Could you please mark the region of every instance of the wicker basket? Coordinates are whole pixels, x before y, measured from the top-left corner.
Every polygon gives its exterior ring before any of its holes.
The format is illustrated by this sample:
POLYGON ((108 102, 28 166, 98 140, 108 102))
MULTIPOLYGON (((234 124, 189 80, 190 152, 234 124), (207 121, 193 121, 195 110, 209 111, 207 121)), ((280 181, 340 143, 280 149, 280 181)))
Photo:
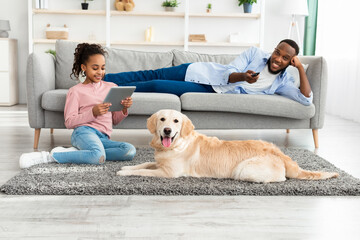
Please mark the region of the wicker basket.
POLYGON ((50 24, 48 24, 46 30, 46 38, 49 39, 68 39, 68 29, 66 25, 63 26, 65 27, 50 27, 50 24))

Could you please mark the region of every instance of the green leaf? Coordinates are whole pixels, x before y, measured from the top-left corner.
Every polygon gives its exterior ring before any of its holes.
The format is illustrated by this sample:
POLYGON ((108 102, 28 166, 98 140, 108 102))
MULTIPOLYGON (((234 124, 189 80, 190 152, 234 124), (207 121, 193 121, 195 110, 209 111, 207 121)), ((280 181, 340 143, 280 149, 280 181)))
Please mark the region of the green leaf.
POLYGON ((248 3, 252 5, 252 4, 257 3, 257 0, 238 0, 239 4, 237 5, 240 6, 244 4, 244 3, 248 3))
POLYGON ((167 0, 162 3, 162 7, 179 7, 177 6, 181 3, 176 1, 178 0, 167 0))

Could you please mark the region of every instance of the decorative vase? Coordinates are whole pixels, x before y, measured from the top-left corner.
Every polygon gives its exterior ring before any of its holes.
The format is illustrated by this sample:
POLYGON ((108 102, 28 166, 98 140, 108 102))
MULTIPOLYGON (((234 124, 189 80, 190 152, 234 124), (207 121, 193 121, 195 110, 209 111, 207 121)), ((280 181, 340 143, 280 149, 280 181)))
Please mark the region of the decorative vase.
POLYGON ((175 11, 175 7, 165 7, 165 11, 175 12, 173 11, 175 11))
POLYGON ((245 13, 251 13, 252 9, 252 4, 246 3, 243 4, 244 12, 245 13))
POLYGON ((6 31, 0 31, 0 38, 8 38, 9 36, 8 32, 6 31))
POLYGON ((81 3, 82 9, 83 10, 87 10, 88 9, 88 5, 90 4, 86 3, 81 3))

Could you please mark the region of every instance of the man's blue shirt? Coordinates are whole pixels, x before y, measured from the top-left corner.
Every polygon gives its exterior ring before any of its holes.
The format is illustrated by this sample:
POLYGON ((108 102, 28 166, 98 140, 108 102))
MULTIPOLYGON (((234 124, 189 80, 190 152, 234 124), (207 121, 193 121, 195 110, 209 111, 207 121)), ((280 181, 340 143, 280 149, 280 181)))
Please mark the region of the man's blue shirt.
POLYGON ((228 83, 229 75, 232 73, 237 72, 241 73, 250 70, 256 72, 260 72, 265 68, 271 54, 266 53, 258 48, 252 47, 242 53, 228 65, 224 65, 212 62, 198 62, 190 64, 186 72, 185 81, 209 85, 213 87, 216 92, 225 93, 259 94, 276 94, 284 96, 296 101, 304 105, 311 105, 313 97, 312 92, 309 97, 305 97, 294 84, 294 78, 285 69, 278 75, 272 85, 267 89, 263 91, 253 91, 247 88, 246 85, 241 82, 233 83, 228 83))

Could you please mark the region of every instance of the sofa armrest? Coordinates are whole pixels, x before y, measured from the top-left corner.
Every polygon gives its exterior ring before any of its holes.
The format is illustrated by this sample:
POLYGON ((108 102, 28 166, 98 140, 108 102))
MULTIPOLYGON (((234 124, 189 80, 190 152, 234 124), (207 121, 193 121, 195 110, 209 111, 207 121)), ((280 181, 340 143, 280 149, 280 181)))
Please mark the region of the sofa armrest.
POLYGON ((55 60, 53 55, 45 53, 33 53, 29 55, 27 63, 27 74, 26 78, 27 98, 28 114, 30 127, 35 128, 42 128, 45 126, 44 111, 41 106, 41 99, 44 92, 55 89, 55 60))
POLYGON ((309 64, 309 66, 306 73, 310 83, 312 89, 313 95, 313 103, 315 106, 315 115, 311 118, 310 123, 310 129, 318 129, 322 128, 324 124, 325 108, 326 99, 327 91, 327 65, 326 61, 323 57, 315 56, 301 56, 300 58, 301 62, 305 64, 309 64))

